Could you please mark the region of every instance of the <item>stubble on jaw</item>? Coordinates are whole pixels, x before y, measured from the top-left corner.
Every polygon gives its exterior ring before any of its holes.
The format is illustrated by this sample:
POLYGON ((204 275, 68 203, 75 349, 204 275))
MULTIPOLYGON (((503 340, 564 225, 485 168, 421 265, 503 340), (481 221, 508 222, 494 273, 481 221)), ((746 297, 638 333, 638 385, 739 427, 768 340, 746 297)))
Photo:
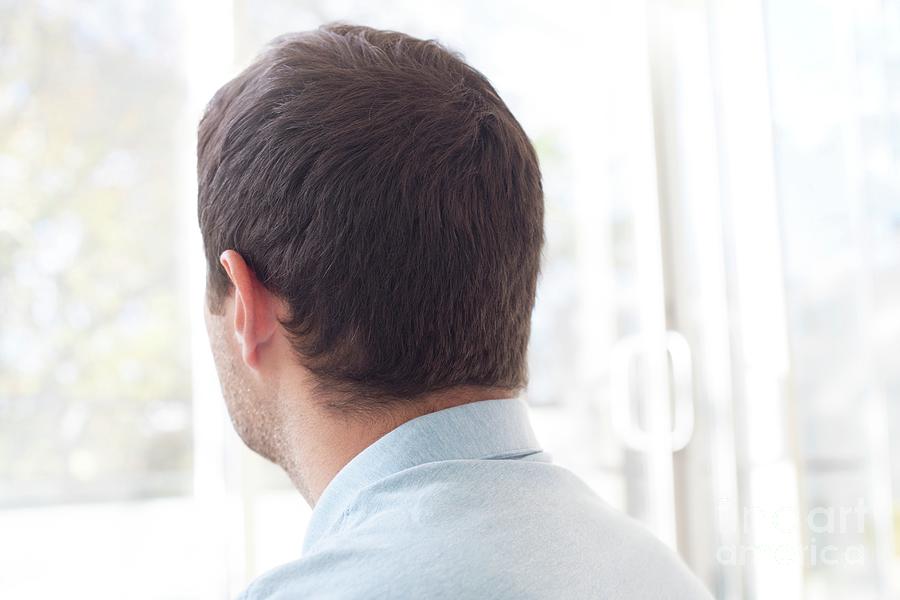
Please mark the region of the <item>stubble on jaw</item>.
POLYGON ((250 449, 276 464, 281 464, 286 452, 280 433, 280 425, 273 410, 275 398, 268 398, 252 381, 244 366, 240 362, 239 351, 232 339, 223 317, 213 315, 208 317, 208 330, 210 345, 227 409, 234 428, 241 439, 250 449))
POLYGON ((279 466, 286 472, 294 485, 305 498, 309 499, 309 490, 293 444, 286 437, 286 432, 291 430, 291 424, 284 421, 289 417, 276 405, 280 401, 278 385, 274 385, 267 393, 254 382, 240 358, 239 350, 228 325, 229 321, 224 315, 215 315, 207 311, 206 318, 208 336, 225 403, 234 429, 243 442, 249 449, 279 466))

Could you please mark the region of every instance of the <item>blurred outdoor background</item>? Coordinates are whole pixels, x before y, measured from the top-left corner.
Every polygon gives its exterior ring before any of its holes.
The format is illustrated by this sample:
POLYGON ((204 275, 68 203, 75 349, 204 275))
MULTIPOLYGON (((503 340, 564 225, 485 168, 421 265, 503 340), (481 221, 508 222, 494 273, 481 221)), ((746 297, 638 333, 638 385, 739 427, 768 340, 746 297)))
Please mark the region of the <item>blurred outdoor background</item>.
POLYGON ((900 95, 900 0, 602 0, 598 1, 230 0, 0 0, 0 598, 220 599, 234 597, 254 576, 298 557, 309 509, 279 470, 244 450, 227 421, 202 324, 204 268, 196 222, 195 129, 205 102, 273 36, 339 19, 438 39, 462 54, 494 83, 539 149, 546 191, 548 240, 533 327, 528 398, 539 436, 556 460, 585 478, 609 503, 642 521, 683 556, 690 568, 722 599, 882 599, 900 595, 900 95))

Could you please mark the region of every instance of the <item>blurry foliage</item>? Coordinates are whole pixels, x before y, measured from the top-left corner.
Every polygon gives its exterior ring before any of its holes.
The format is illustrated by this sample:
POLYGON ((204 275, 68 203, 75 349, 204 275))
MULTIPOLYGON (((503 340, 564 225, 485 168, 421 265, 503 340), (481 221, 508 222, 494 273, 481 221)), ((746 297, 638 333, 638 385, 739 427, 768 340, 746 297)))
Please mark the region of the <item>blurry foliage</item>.
POLYGON ((0 4, 0 343, 0 504, 184 492, 189 484, 191 459, 189 342, 187 317, 177 284, 179 261, 175 228, 183 199, 177 180, 177 118, 184 104, 185 84, 179 68, 176 23, 171 6, 155 3, 78 2, 58 5, 31 3, 0 4))

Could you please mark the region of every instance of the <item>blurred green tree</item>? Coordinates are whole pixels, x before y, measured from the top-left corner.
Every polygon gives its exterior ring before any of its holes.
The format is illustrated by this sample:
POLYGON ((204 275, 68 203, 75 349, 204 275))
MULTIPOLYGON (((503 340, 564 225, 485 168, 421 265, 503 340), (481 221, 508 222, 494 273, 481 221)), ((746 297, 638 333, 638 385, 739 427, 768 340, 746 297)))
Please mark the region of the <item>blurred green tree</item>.
POLYGON ((173 3, 107 1, 62 3, 0 3, 0 293, 0 504, 14 504, 181 493, 190 489, 191 423, 188 320, 178 287, 179 251, 175 231, 184 198, 177 181, 177 123, 187 89, 179 63, 179 29, 173 3))

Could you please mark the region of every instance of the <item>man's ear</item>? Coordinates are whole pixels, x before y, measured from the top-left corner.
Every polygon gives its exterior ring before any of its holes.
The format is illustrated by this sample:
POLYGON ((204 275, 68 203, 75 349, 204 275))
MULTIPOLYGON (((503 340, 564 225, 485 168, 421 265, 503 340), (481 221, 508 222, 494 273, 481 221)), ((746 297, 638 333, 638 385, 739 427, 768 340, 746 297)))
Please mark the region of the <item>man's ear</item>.
POLYGON ((278 322, 274 304, 270 293, 258 280, 241 255, 230 248, 220 255, 219 259, 234 287, 234 320, 233 327, 244 361, 250 369, 258 370, 260 360, 259 355, 260 348, 271 339, 277 328, 278 322))

